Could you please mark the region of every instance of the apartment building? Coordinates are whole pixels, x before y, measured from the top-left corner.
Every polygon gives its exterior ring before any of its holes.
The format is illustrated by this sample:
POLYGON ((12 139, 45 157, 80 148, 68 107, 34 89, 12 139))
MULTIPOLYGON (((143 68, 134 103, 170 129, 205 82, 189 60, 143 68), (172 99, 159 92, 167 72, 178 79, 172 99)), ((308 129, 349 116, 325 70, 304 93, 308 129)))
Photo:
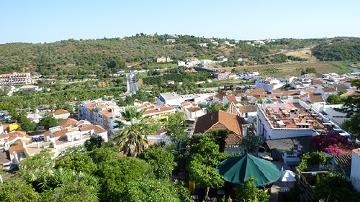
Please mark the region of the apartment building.
POLYGON ((111 134, 117 131, 118 127, 117 121, 121 118, 121 113, 125 110, 123 107, 119 107, 114 101, 94 100, 90 100, 92 101, 86 101, 82 103, 79 107, 78 114, 79 120, 86 120, 93 124, 102 126, 105 130, 109 131, 111 134))
POLYGON ((1 74, 0 77, 0 85, 8 85, 25 84, 31 84, 32 82, 32 78, 30 73, 18 73, 14 72, 16 73, 6 74, 1 74))

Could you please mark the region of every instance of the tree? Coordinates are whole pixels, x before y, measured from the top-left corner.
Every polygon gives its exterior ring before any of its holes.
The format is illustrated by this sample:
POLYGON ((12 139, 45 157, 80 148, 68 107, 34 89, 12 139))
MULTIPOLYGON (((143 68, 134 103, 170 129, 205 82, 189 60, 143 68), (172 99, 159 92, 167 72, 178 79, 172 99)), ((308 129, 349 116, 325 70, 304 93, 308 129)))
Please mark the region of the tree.
POLYGON ((98 135, 92 135, 89 140, 87 140, 84 144, 85 148, 89 151, 91 151, 97 148, 99 148, 103 145, 104 141, 102 137, 98 135))
POLYGON ((137 110, 135 107, 130 107, 126 109, 123 115, 126 121, 127 121, 131 124, 125 126, 122 130, 117 133, 113 139, 115 143, 123 153, 129 156, 136 156, 143 151, 147 142, 147 135, 157 130, 157 125, 153 123, 150 123, 150 120, 142 117, 142 113, 137 110))
POLYGON ((132 125, 138 122, 143 118, 143 114, 141 110, 140 112, 136 107, 130 106, 128 107, 127 107, 125 111, 122 113, 122 117, 132 125))
POLYGON ((29 119, 23 114, 20 114, 17 119, 20 124, 21 128, 25 131, 30 132, 28 131, 33 131, 36 127, 36 123, 35 123, 29 119))
MULTIPOLYGON (((97 176, 99 177, 100 181, 101 188, 100 193, 100 197, 102 201, 117 201, 123 197, 126 185, 131 181, 136 180, 144 180, 148 178, 151 178, 155 175, 153 175, 151 166, 143 160, 131 157, 126 157, 120 158, 116 156, 101 162, 98 165, 98 169, 97 176)), ((110 154, 108 149, 98 149, 98 153, 106 156, 110 154)))
POLYGON ((126 187, 123 200, 131 202, 154 201, 170 201, 177 202, 183 201, 178 193, 177 188, 172 182, 164 180, 148 179, 142 180, 134 180, 130 182, 126 187))
MULTIPOLYGON (((343 111, 347 113, 347 116, 351 118, 343 123, 344 130, 345 129, 352 133, 355 137, 359 137, 360 135, 360 126, 359 122, 360 118, 360 94, 356 93, 354 96, 350 96, 345 99, 345 103, 344 106, 343 111)), ((359 91, 360 87, 360 79, 357 79, 352 81, 353 86, 355 86, 359 91)))
POLYGON ((165 125, 166 133, 171 139, 173 142, 177 143, 178 146, 187 139, 186 127, 185 122, 185 114, 181 112, 177 112, 177 113, 169 115, 168 119, 165 125))
POLYGON ((343 104, 344 102, 344 98, 343 98, 339 95, 329 95, 329 96, 326 101, 328 102, 326 103, 333 104, 343 104))
POLYGON ((142 153, 147 143, 147 135, 151 132, 153 131, 147 124, 143 123, 138 123, 133 125, 127 126, 120 131, 114 138, 114 142, 125 155, 132 156, 136 156, 141 153, 142 153))
POLYGON ((257 153, 260 146, 261 146, 262 142, 260 138, 256 135, 253 129, 248 128, 247 135, 243 137, 242 141, 240 145, 240 148, 243 152, 248 153, 257 153))
POLYGON ((0 201, 7 202, 23 201, 26 202, 38 201, 39 197, 39 194, 28 184, 24 181, 20 179, 16 179, 14 180, 9 180, 0 185, 0 201))
POLYGON ((224 111, 226 111, 228 109, 229 105, 230 104, 222 105, 218 103, 213 103, 209 105, 206 110, 207 110, 207 113, 217 112, 221 110, 224 111))
POLYGON ((60 168, 73 170, 79 172, 85 172, 90 174, 96 171, 97 170, 97 166, 96 165, 88 154, 87 152, 82 149, 77 148, 75 149, 69 150, 67 151, 58 158, 56 159, 55 168, 60 168))
POLYGON ((48 179, 53 175, 55 162, 52 158, 52 152, 48 150, 44 150, 39 153, 20 162, 20 170, 19 172, 20 176, 28 182, 32 183, 34 187, 37 191, 41 191, 48 188, 50 182, 48 179))
POLYGON ((342 176, 338 174, 332 173, 330 173, 325 176, 321 178, 319 182, 315 185, 315 189, 314 191, 316 200, 319 201, 326 201, 330 202, 345 201, 358 201, 359 195, 353 188, 350 182, 348 181, 342 176))
POLYGON ((270 196, 267 191, 260 190, 256 187, 254 178, 249 178, 245 181, 244 185, 241 186, 238 193, 237 192, 237 197, 238 201, 251 202, 265 202, 269 201, 270 197, 270 196))
POLYGON ((358 137, 359 137, 360 131, 360 113, 356 113, 350 117, 350 119, 344 121, 342 125, 342 127, 352 134, 353 134, 358 137))
POLYGON ((41 126, 42 126, 47 130, 52 127, 54 127, 58 125, 58 123, 57 119, 56 119, 52 116, 47 116, 43 118, 39 121, 38 125, 41 126))
POLYGON ((162 147, 158 145, 154 145, 144 151, 139 157, 143 159, 147 162, 152 166, 155 176, 159 179, 169 179, 176 164, 174 161, 174 157, 173 154, 167 151, 162 147))
POLYGON ((210 187, 211 188, 216 188, 222 186, 224 182, 217 169, 216 168, 220 163, 221 161, 225 159, 225 154, 219 151, 219 145, 216 144, 213 139, 205 135, 199 142, 191 147, 190 154, 190 162, 188 168, 189 173, 191 177, 198 183, 206 188, 205 200, 206 198, 207 200, 210 187))
POLYGON ((76 201, 83 202, 95 202, 99 201, 97 195, 97 190, 92 186, 88 185, 84 183, 75 181, 76 182, 69 182, 58 187, 52 190, 49 190, 43 193, 40 201, 47 202, 47 201, 62 202, 76 201))

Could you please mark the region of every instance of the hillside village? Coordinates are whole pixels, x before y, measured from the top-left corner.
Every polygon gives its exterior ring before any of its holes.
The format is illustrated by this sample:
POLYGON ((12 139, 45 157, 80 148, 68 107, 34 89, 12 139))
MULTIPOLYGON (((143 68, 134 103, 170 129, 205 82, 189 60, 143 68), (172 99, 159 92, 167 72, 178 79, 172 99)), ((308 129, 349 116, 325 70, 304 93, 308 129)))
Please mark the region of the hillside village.
MULTIPOLYGON (((0 118, 3 123, 0 127, 1 164, 4 170, 11 172, 22 168, 21 162, 47 151, 55 157, 59 157, 74 148, 100 140, 105 143, 116 143, 124 135, 124 131, 133 130, 145 120, 147 125, 157 125, 154 130, 143 129, 141 138, 145 138, 142 143, 133 143, 125 147, 120 145, 121 155, 130 156, 155 145, 169 145, 178 144, 179 148, 186 149, 181 144, 189 144, 179 140, 169 128, 176 116, 183 117, 178 126, 185 139, 191 139, 224 130, 223 151, 228 156, 242 154, 248 137, 255 136, 260 141, 254 154, 259 158, 272 163, 279 172, 279 176, 266 186, 271 200, 276 201, 285 194, 300 190, 300 195, 306 201, 316 200, 316 185, 314 179, 327 173, 341 173, 342 177, 352 184, 354 190, 360 192, 360 185, 358 180, 360 176, 360 140, 356 138, 359 132, 345 125, 350 119, 346 110, 348 106, 345 101, 349 97, 360 97, 359 86, 354 82, 360 75, 356 72, 342 74, 334 73, 304 73, 298 76, 279 77, 266 75, 256 72, 236 72, 217 68, 212 65, 227 62, 227 57, 220 56, 214 60, 189 59, 177 62, 177 67, 191 74, 205 73, 209 75, 203 80, 198 80, 192 90, 185 94, 174 91, 160 91, 156 96, 138 100, 135 96, 148 87, 140 82, 139 75, 143 74, 144 70, 133 70, 125 75, 127 90, 118 96, 123 97, 134 97, 133 103, 119 104, 119 100, 113 96, 87 100, 68 101, 65 108, 51 108, 47 105, 37 106, 30 111, 25 109, 25 118, 38 126, 24 132, 23 121, 14 119, 11 110, 5 109, 0 112, 0 118), (214 87, 195 87, 197 85, 209 84, 218 82, 222 84, 214 87), (327 159, 324 161, 316 162, 319 157, 327 159), (232 81, 231 84, 220 81, 232 81), (312 158, 311 164, 307 162, 312 158)), ((35 78, 29 73, 0 74, 0 85, 10 86, 7 96, 11 97, 15 92, 29 93, 46 92, 36 84, 42 79, 39 75, 35 78)), ((203 184, 192 185, 191 180, 185 183, 194 199, 200 196, 198 190, 203 184)), ((172 173, 173 179, 188 180, 180 165, 179 170, 172 173)), ((183 80, 163 80, 170 86, 185 85, 183 80)), ((155 59, 159 63, 174 62, 168 56, 155 59)), ((223 196, 215 189, 210 192, 215 199, 223 196)), ((260 46, 264 43, 255 41, 251 46, 260 46)), ((167 39, 168 43, 175 43, 176 39, 167 39)), ((167 72, 159 74, 165 78, 167 72)))

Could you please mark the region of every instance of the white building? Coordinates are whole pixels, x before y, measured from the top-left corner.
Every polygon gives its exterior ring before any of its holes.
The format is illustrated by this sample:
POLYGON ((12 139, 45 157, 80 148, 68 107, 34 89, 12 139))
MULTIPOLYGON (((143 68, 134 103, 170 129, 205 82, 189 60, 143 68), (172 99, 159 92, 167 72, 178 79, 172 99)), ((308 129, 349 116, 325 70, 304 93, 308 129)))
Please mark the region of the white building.
POLYGON ((257 105, 257 135, 261 137, 266 140, 276 139, 291 138, 310 136, 313 136, 319 134, 319 131, 324 131, 324 125, 320 123, 315 119, 313 117, 304 106, 307 104, 300 100, 290 103, 286 100, 281 100, 283 101, 277 103, 265 104, 267 103, 257 105))
POLYGON ((338 125, 342 125, 342 124, 347 118, 347 114, 341 111, 343 104, 329 105, 328 105, 324 103, 316 103, 311 105, 315 110, 321 113, 332 121, 338 125))
POLYGON ((17 72, 10 74, 1 74, 0 77, 0 85, 7 85, 24 84, 31 84, 32 82, 31 74, 29 73, 15 73, 17 72))
POLYGON ((96 100, 86 101, 79 105, 78 115, 80 120, 86 120, 93 124, 100 125, 111 133, 115 133, 118 128, 117 120, 121 117, 121 113, 126 109, 120 107, 113 101, 106 101, 99 99, 101 100, 96 100))
POLYGON ((356 191, 360 192, 360 148, 356 149, 355 148, 352 152, 351 168, 351 172, 350 177, 352 184, 355 190, 358 190, 356 191))
POLYGON ((70 112, 66 110, 62 109, 58 109, 56 110, 52 113, 52 114, 55 119, 66 119, 70 117, 70 112))
POLYGON ((267 92, 272 92, 272 90, 278 89, 284 86, 286 84, 275 78, 267 78, 265 79, 257 79, 255 82, 256 89, 257 88, 261 88, 265 90, 267 92))
POLYGON ((190 102, 186 102, 186 101, 182 103, 181 104, 181 111, 185 113, 186 117, 187 120, 194 121, 199 117, 200 117, 206 114, 206 112, 205 110, 200 108, 197 104, 194 104, 190 102))
POLYGON ((180 106, 182 102, 186 101, 190 101, 196 103, 203 103, 207 101, 205 100, 214 95, 214 93, 196 94, 194 94, 180 95, 174 92, 172 93, 162 93, 155 99, 158 101, 156 101, 158 105, 162 105, 166 104, 172 106, 180 106))

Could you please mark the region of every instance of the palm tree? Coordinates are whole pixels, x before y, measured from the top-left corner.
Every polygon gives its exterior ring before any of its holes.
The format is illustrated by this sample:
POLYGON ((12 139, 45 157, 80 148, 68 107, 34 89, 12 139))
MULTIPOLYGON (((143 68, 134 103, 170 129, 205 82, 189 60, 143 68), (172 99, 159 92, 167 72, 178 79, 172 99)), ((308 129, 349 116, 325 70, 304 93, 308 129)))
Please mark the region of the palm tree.
POLYGON ((134 107, 128 107, 123 114, 124 119, 130 123, 130 125, 126 125, 117 133, 113 139, 115 143, 123 153, 129 156, 136 156, 140 153, 142 153, 147 143, 147 135, 157 130, 157 124, 155 124, 148 119, 143 117, 143 112, 139 111, 134 107))

